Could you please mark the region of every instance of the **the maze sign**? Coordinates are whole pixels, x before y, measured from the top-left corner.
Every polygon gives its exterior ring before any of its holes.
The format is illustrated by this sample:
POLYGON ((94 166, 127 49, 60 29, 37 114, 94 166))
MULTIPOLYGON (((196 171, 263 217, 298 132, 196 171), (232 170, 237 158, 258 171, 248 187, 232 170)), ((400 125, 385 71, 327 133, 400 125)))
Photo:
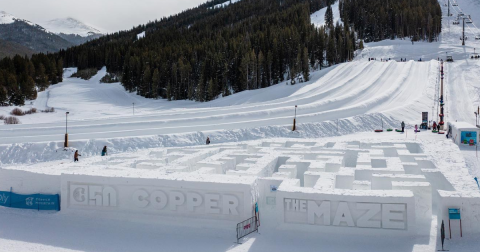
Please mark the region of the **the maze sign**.
POLYGON ((290 199, 284 199, 285 214, 286 222, 307 223, 311 225, 352 227, 369 228, 400 229, 406 229, 407 217, 406 204, 400 204, 363 203, 351 202, 319 201, 312 200, 290 199))

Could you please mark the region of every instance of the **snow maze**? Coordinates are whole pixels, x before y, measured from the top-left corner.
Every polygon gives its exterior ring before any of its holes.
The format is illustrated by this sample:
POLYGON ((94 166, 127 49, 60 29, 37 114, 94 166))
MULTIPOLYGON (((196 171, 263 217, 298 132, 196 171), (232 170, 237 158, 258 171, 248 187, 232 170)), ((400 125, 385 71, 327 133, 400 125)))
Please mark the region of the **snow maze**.
MULTIPOLYGON (((160 148, 104 157, 85 158, 81 163, 55 165, 55 172, 40 174, 34 172, 42 164, 11 169, 0 169, 0 188, 13 186, 14 190, 21 193, 44 192, 61 193, 62 212, 88 211, 134 215, 148 214, 172 217, 197 219, 229 225, 253 217, 255 202, 259 205, 262 224, 280 228, 331 232, 364 233, 366 229, 378 234, 413 234, 430 231, 433 216, 438 216, 436 221, 448 223, 448 208, 461 208, 463 224, 463 233, 480 233, 480 195, 474 183, 464 181, 469 175, 458 148, 446 148, 454 144, 449 141, 439 141, 444 148, 423 148, 433 143, 423 141, 409 142, 375 142, 363 141, 339 142, 276 139, 241 143, 181 148, 160 148)), ((452 220, 452 235, 459 235, 459 226, 452 220)))

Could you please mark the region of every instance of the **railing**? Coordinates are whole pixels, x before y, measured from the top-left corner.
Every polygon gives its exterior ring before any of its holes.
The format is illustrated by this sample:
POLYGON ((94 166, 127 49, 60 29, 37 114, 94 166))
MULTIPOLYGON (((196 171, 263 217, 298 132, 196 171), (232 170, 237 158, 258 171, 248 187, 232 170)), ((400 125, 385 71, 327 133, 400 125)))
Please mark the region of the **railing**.
POLYGON ((239 243, 239 240, 244 237, 254 232, 258 232, 258 227, 260 226, 259 217, 259 213, 257 213, 256 216, 253 217, 237 224, 237 243, 239 243))

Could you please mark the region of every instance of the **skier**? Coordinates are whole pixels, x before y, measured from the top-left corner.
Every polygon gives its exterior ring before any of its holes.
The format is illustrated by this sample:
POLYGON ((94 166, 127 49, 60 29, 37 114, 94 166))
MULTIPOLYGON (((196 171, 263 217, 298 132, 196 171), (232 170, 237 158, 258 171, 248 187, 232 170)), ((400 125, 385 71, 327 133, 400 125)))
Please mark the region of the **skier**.
POLYGON ((101 156, 107 156, 108 155, 107 152, 107 146, 104 146, 104 147, 101 153, 101 156))
POLYGON ((78 152, 78 150, 76 150, 74 154, 74 162, 75 162, 79 161, 78 157, 81 156, 78 152))
POLYGON ((404 132, 405 124, 403 120, 401 124, 402 130, 402 132, 404 132))
POLYGON ((210 140, 208 136, 206 142, 206 145, 209 145, 210 144, 210 140))
POLYGON ((437 131, 440 132, 440 125, 438 123, 437 127, 437 131))
POLYGON ((418 125, 415 125, 415 133, 419 132, 418 131, 418 125))
POLYGON ((437 124, 434 120, 433 125, 433 131, 437 128, 437 124))

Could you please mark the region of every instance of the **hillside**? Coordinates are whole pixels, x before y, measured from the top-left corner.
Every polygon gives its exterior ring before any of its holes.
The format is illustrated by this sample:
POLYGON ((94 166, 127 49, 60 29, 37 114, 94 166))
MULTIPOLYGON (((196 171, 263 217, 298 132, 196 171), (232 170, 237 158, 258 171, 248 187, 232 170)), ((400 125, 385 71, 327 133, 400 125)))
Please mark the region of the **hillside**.
POLYGON ((30 56, 36 52, 26 47, 14 42, 11 42, 0 39, 0 59, 2 59, 5 57, 13 57, 18 54, 19 55, 25 55, 30 56))
POLYGON ((415 40, 425 40, 432 41, 439 34, 440 16, 438 1, 432 0, 420 0, 408 5, 403 1, 392 3, 389 10, 385 11, 388 4, 383 1, 366 1, 356 2, 341 0, 339 5, 342 9, 343 19, 348 19, 347 25, 330 23, 328 27, 312 27, 309 15, 336 1, 316 0, 312 1, 292 0, 279 1, 275 0, 256 1, 244 0, 230 4, 222 4, 226 1, 212 1, 183 13, 127 31, 114 34, 106 37, 60 53, 68 67, 78 67, 79 69, 107 67, 108 72, 119 75, 126 90, 151 98, 165 98, 169 100, 183 100, 208 101, 242 91, 262 88, 284 82, 295 84, 308 80, 310 71, 351 60, 356 52, 361 46, 359 41, 364 38, 375 41, 390 37, 411 37, 415 40), (352 12, 356 7, 367 12, 377 7, 382 15, 364 20, 359 18, 352 12), (417 36, 417 31, 423 27, 422 22, 432 22, 436 29, 426 29, 423 36, 417 36), (392 25, 393 17, 405 12, 415 13, 392 25), (137 34, 146 33, 145 37, 137 41, 137 34), (377 22, 385 25, 374 26, 377 22))
MULTIPOLYGON (((332 0, 265 0, 261 1, 245 0, 225 4, 225 0, 215 0, 173 16, 139 26, 131 30, 110 34, 82 45, 73 47, 50 56, 55 62, 62 61, 65 67, 76 67, 80 71, 92 68, 100 69, 106 65, 107 72, 120 79, 124 88, 141 96, 154 99, 209 101, 244 91, 264 88, 281 83, 295 85, 309 80, 311 71, 353 60, 358 49, 362 49, 364 39, 376 41, 388 37, 431 41, 437 38, 440 30, 439 5, 436 0, 419 0, 407 5, 408 0, 403 0, 389 4, 381 0, 354 2, 347 0, 341 0, 338 4, 332 0), (333 22, 333 17, 323 26, 317 27, 312 25, 311 15, 332 3, 339 7, 343 22, 333 22), (377 6, 381 13, 387 15, 373 16, 366 20, 356 18, 352 9, 357 8, 368 11, 377 6), (393 23, 393 17, 403 13, 415 13, 419 15, 407 15, 401 22, 393 23), (433 30, 422 25, 427 21, 435 25, 433 30), (417 33, 422 30, 422 37, 417 33), (385 11, 385 7, 392 7, 385 11)), ((9 32, 10 36, 19 36, 20 32, 9 32)), ((47 69, 46 75, 56 76, 57 72, 50 74, 47 69)), ((21 78, 17 69, 17 78, 21 78)))

